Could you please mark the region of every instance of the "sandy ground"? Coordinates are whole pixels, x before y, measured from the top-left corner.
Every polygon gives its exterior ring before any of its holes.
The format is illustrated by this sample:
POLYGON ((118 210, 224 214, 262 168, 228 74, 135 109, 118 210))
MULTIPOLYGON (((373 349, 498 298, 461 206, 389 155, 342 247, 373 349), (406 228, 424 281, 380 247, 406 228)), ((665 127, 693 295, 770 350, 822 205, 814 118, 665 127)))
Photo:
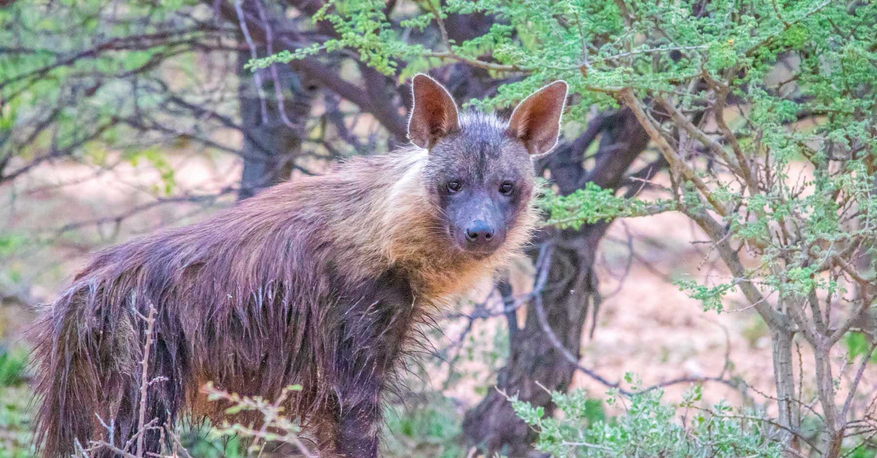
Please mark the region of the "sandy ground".
MULTIPOLYGON (((647 386, 679 377, 727 375, 740 376, 758 391, 772 395, 772 366, 767 328, 739 296, 730 296, 724 313, 704 312, 699 303, 685 296, 670 280, 682 278, 723 279, 727 273, 703 261, 708 245, 696 243, 706 238, 681 214, 667 214, 615 223, 600 247, 599 264, 603 300, 595 336, 582 341, 582 363, 610 380, 620 380, 627 371, 636 372, 647 386), (629 273, 622 274, 630 261, 629 273), (635 255, 631 261, 630 245, 635 255)), ((48 301, 66 285, 94 248, 127 239, 155 228, 196 220, 233 201, 233 194, 223 194, 218 201, 179 202, 174 196, 196 197, 214 194, 233 184, 239 177, 241 165, 225 156, 193 153, 169 158, 175 172, 176 187, 171 197, 162 192, 158 171, 146 161, 120 164, 111 171, 75 163, 48 165, 13 185, 0 188, 0 233, 25 239, 11 254, 0 251, 0 291, 30 301, 48 301)), ((0 294, 0 343, 16 344, 33 315, 0 294)), ((705 391, 707 402, 728 399, 733 405, 743 399, 734 389, 712 382, 705 391)), ((578 373, 574 386, 588 389, 593 396, 601 396, 607 388, 578 373)), ((677 399, 691 385, 680 384, 667 387, 667 399, 677 399)), ((465 393, 460 387, 447 393, 470 403, 479 397, 473 392, 465 393)), ((868 371, 863 381, 864 392, 874 392, 877 374, 868 371)), ((453 324, 436 345, 455 337, 453 324)), ((805 368, 812 366, 805 348, 801 354, 805 368)), ((494 327, 503 324, 502 319, 478 326, 494 327)), ((764 398, 750 391, 757 402, 764 402, 764 398)), ((839 349, 838 366, 843 357, 839 349)))

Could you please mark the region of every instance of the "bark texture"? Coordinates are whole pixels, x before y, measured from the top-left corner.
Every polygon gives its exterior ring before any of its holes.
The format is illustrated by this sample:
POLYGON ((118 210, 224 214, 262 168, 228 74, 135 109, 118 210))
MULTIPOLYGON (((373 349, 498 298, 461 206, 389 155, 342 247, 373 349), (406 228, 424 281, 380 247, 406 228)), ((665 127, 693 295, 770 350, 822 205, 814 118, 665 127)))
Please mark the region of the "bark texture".
POLYGON ((276 66, 273 72, 262 70, 261 98, 251 71, 243 67, 250 57, 250 53, 240 52, 238 58, 238 73, 240 84, 238 93, 240 114, 244 135, 242 152, 244 161, 239 198, 244 199, 252 196, 261 189, 289 179, 296 159, 300 153, 306 130, 306 124, 317 88, 303 79, 289 66, 276 66), (278 87, 284 100, 282 105, 286 119, 280 115, 281 106, 276 95, 278 87))

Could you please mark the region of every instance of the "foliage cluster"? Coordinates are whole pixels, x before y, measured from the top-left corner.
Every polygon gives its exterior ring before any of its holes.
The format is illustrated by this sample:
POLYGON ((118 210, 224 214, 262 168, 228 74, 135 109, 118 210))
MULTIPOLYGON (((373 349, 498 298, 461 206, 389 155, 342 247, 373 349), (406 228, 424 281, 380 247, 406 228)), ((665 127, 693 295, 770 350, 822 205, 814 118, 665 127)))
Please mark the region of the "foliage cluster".
MULTIPOLYGON (((118 148, 136 161, 136 156, 142 156, 156 167, 162 175, 165 192, 174 186, 172 172, 158 155, 141 152, 140 148, 145 139, 136 132, 146 127, 135 120, 142 115, 160 128, 168 120, 157 117, 166 87, 160 72, 177 72, 177 84, 199 80, 192 65, 195 55, 189 45, 194 40, 216 34, 197 27, 196 21, 179 14, 183 5, 194 5, 190 0, 151 3, 129 2, 122 9, 117 5, 108 12, 107 2, 100 0, 78 0, 74 2, 12 2, 0 10, 0 97, 0 182, 9 181, 28 172, 39 163, 70 156, 107 166, 109 149, 118 148), (175 66, 164 63, 175 56, 175 66), (143 73, 146 78, 134 78, 143 73)), ((175 126, 181 132, 188 123, 182 115, 175 126)))
POLYGON ((0 348, 0 458, 25 458, 33 456, 33 450, 30 418, 28 409, 30 401, 29 391, 26 382, 27 351, 21 348, 8 349, 0 348))
POLYGON ((783 456, 781 445, 770 440, 770 430, 762 420, 763 416, 753 412, 736 412, 723 402, 708 410, 698 407, 702 397, 701 386, 696 386, 687 393, 679 406, 669 405, 662 400, 663 393, 660 389, 640 391, 635 376, 627 373, 625 381, 634 383, 632 395, 626 399, 616 391, 611 392, 606 402, 623 410, 619 416, 607 419, 599 401, 589 398, 584 390, 568 393, 552 392, 552 400, 563 414, 555 418, 544 417, 542 409, 511 398, 514 409, 523 420, 539 432, 536 449, 557 458, 578 457, 603 457, 607 458, 639 456, 685 458, 734 458, 738 457, 779 458, 783 456))

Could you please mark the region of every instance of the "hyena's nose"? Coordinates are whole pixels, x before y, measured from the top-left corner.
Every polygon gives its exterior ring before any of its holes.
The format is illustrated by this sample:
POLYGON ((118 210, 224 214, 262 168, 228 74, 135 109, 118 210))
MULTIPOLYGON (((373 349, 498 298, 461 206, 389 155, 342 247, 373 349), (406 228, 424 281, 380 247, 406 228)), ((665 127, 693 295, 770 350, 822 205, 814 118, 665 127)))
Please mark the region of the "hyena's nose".
POLYGON ((494 229, 486 222, 482 220, 476 220, 466 229, 465 233, 467 241, 472 244, 489 244, 493 239, 495 235, 494 229))

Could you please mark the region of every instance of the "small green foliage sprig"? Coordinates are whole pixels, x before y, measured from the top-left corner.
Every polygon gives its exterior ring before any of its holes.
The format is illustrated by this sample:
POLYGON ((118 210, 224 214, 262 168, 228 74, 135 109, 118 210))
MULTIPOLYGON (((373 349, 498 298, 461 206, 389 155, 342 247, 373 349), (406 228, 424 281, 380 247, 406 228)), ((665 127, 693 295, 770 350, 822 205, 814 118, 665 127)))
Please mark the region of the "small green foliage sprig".
POLYGON ((256 412, 261 418, 261 426, 226 421, 222 424, 215 427, 210 433, 213 438, 230 438, 239 437, 249 442, 249 451, 253 453, 261 453, 261 449, 269 442, 288 444, 296 448, 298 452, 309 458, 317 456, 300 440, 298 435, 301 431, 300 425, 284 409, 285 401, 303 388, 299 385, 291 385, 283 388, 279 396, 272 401, 259 396, 247 397, 215 388, 211 381, 202 389, 207 395, 209 401, 222 402, 229 405, 225 410, 225 414, 231 416, 244 412, 256 412))
POLYGON ((540 197, 540 206, 548 213, 548 218, 545 224, 563 229, 571 228, 578 229, 584 224, 592 224, 625 217, 635 217, 648 216, 674 210, 676 206, 674 201, 661 199, 650 202, 637 199, 630 199, 618 196, 610 189, 603 189, 593 183, 588 183, 583 187, 566 196, 557 195, 549 188, 544 191, 540 197))

